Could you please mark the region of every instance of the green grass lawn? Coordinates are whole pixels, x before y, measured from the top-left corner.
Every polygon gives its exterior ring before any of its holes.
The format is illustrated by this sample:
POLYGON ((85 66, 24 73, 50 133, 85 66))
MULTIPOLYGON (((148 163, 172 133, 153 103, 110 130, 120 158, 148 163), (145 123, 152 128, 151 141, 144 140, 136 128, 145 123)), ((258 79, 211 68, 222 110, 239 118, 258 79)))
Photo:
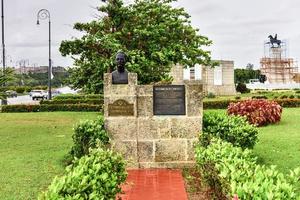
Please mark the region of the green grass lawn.
POLYGON ((269 165, 277 165, 279 170, 287 173, 291 169, 293 169, 300 166, 300 108, 284 108, 281 122, 277 124, 259 128, 259 141, 254 150, 255 154, 258 155, 260 162, 269 165))
MULTIPOLYGON (((36 199, 38 194, 47 188, 54 176, 62 174, 64 170, 63 162, 62 161, 64 156, 70 149, 72 142, 71 138, 73 125, 81 119, 94 119, 100 113, 55 112, 51 113, 22 113, 8 114, 0 113, 0 200, 13 199, 36 199)), ((283 172, 288 172, 288 170, 300 166, 300 108, 285 108, 283 114, 282 121, 278 124, 265 127, 259 128, 259 141, 254 150, 255 154, 259 157, 261 163, 269 165, 278 165, 278 169, 283 172)), ((225 112, 223 109, 217 112, 225 112)))
POLYGON ((62 160, 64 156, 70 148, 72 143, 72 131, 73 125, 83 119, 94 119, 100 113, 93 113, 59 112, 47 113, 22 113, 8 114, 0 113, 0 200, 9 199, 37 199, 38 192, 45 190, 52 180, 55 175, 63 174, 64 168, 62 160))

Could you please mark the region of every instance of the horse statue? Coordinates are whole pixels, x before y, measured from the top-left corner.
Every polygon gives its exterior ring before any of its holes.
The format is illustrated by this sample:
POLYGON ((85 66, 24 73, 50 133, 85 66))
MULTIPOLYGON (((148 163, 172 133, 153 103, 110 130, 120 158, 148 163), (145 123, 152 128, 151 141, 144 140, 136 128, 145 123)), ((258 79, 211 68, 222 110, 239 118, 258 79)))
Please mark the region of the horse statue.
POLYGON ((282 41, 277 39, 277 35, 276 33, 274 38, 272 35, 269 35, 268 37, 270 40, 271 41, 267 43, 272 45, 273 48, 275 43, 276 45, 277 43, 277 47, 280 47, 282 42, 282 41))

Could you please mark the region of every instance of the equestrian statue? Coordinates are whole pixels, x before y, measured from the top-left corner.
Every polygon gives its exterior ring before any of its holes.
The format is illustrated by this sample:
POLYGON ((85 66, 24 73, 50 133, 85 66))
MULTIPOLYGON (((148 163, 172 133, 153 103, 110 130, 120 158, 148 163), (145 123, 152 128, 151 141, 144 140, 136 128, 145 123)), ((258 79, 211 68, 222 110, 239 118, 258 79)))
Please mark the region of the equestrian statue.
POLYGON ((267 44, 271 44, 273 48, 275 43, 276 45, 277 43, 277 47, 281 47, 281 45, 282 41, 277 39, 277 35, 276 33, 274 38, 272 35, 270 35, 267 37, 271 40, 268 42, 267 43, 267 44))

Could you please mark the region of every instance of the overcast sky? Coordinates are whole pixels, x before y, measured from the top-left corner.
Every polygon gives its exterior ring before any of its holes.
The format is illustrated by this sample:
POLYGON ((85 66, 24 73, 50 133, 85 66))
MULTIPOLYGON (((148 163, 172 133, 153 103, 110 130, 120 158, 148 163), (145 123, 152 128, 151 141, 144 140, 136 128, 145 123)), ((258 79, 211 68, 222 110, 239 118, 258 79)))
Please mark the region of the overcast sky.
MULTIPOLYGON (((278 33, 279 39, 286 39, 289 45, 289 56, 297 60, 300 60, 300 0, 294 0, 206 0, 180 0, 173 6, 180 7, 184 7, 188 13, 192 16, 192 22, 195 28, 200 28, 200 34, 208 36, 214 43, 211 48, 213 59, 233 60, 236 67, 242 67, 249 63, 254 63, 257 68, 259 65, 259 60, 264 54, 263 44, 268 35, 278 33)), ((69 39, 80 34, 72 29, 72 25, 76 22, 87 22, 93 19, 96 13, 95 7, 100 5, 101 0, 4 0, 5 6, 5 39, 7 54, 7 65, 14 65, 21 59, 29 60, 30 65, 48 65, 48 26, 47 21, 42 21, 40 26, 36 25, 37 13, 39 9, 44 8, 48 9, 51 13, 52 27, 52 44, 53 48, 52 52, 54 65, 67 66, 72 65, 72 60, 61 56, 58 50, 60 42, 65 39, 69 39)))

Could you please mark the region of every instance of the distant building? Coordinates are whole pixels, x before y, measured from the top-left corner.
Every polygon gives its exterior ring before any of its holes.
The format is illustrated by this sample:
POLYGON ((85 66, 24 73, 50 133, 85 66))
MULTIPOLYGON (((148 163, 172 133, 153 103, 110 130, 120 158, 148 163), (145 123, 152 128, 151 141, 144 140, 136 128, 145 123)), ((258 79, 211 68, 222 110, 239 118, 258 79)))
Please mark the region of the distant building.
MULTIPOLYGON (((16 74, 25 74, 34 73, 32 74, 41 73, 47 73, 48 71, 48 66, 31 67, 22 66, 18 68, 13 68, 16 74)), ((52 67, 52 71, 53 73, 62 72, 66 72, 66 69, 64 67, 58 66, 56 67, 52 67)))
POLYGON ((182 65, 177 65, 172 68, 171 74, 173 78, 173 84, 182 84, 184 80, 203 80, 205 93, 212 93, 216 95, 235 95, 236 93, 234 81, 234 61, 218 60, 220 65, 213 68, 197 65, 191 68, 188 67, 184 69, 182 65))

